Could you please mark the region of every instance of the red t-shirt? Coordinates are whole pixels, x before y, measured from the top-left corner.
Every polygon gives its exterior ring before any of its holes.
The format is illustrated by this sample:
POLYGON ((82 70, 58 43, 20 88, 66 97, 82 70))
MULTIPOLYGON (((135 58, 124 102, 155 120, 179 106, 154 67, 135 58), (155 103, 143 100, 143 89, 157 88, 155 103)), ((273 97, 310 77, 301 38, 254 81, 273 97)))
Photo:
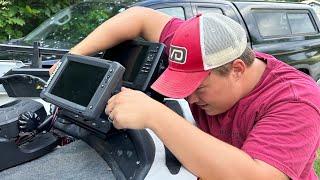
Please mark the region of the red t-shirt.
MULTIPOLYGON (((255 52, 257 58, 263 60, 267 65, 265 71, 256 87, 245 97, 241 99, 230 109, 225 113, 214 116, 209 116, 201 109, 195 105, 190 106, 191 110, 199 128, 205 132, 210 134, 217 138, 238 148, 249 154, 252 158, 261 160, 275 167, 293 179, 318 179, 313 168, 313 163, 316 157, 316 151, 319 146, 320 132, 320 89, 310 77, 269 55, 263 53, 255 52)), ((168 47, 176 29, 183 21, 179 19, 173 19, 166 25, 161 34, 160 41, 168 47)))

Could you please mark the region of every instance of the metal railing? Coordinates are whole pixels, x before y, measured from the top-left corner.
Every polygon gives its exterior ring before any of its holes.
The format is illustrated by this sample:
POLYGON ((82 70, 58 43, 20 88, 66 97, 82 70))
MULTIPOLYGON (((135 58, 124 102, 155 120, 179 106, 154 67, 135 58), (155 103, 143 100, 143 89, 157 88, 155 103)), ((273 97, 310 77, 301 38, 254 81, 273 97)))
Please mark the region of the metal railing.
POLYGON ((65 54, 69 52, 69 50, 67 49, 59 49, 49 48, 39 47, 39 42, 34 42, 33 46, 28 46, 14 45, 4 44, 0 44, 0 51, 12 52, 25 53, 33 54, 33 56, 31 62, 31 67, 34 68, 41 68, 41 56, 44 55, 59 55, 63 56, 65 54))

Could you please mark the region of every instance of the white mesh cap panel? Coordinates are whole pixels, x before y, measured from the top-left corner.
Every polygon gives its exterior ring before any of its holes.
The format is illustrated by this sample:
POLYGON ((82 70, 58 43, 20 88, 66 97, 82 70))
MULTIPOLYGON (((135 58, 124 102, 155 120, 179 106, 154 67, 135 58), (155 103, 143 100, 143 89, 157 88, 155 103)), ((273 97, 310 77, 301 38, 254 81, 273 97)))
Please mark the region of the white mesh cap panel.
POLYGON ((242 26, 233 20, 223 15, 217 13, 213 13, 200 16, 200 44, 201 46, 204 69, 207 70, 221 66, 238 58, 244 51, 246 47, 247 43, 246 33, 242 26))

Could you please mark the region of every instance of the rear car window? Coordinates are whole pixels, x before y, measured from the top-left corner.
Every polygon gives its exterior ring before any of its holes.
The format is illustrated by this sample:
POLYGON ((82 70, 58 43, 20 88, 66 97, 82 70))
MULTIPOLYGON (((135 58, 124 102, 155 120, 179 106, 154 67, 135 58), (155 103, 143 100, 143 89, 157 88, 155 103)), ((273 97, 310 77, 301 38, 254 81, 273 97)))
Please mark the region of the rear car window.
POLYGON ((262 10, 255 10, 253 14, 259 30, 261 36, 264 37, 290 36, 302 34, 312 34, 317 33, 317 29, 315 28, 313 20, 309 17, 311 17, 307 11, 300 11, 270 10, 266 11, 262 10))
POLYGON ((286 14, 288 15, 289 24, 290 24, 292 30, 292 34, 308 33, 312 33, 316 32, 316 30, 312 23, 312 22, 308 14, 306 13, 292 14, 294 13, 290 13, 286 14))
POLYGON ((157 10, 164 13, 174 17, 179 18, 184 20, 186 19, 184 11, 185 10, 181 7, 170 7, 166 8, 160 8, 155 10, 157 10))
POLYGON ((223 14, 222 10, 220 8, 208 7, 203 7, 199 6, 198 8, 197 6, 197 14, 205 14, 216 13, 223 14))

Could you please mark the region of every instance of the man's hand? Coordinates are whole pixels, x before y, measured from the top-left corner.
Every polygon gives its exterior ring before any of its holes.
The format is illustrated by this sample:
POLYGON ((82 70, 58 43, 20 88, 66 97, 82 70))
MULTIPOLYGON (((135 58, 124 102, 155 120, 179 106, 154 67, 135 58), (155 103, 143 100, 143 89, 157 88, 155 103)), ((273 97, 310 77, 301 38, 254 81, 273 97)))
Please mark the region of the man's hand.
POLYGON ((49 75, 51 75, 55 70, 57 66, 60 61, 58 61, 54 64, 53 65, 49 70, 49 75))
POLYGON ((133 129, 137 129, 150 128, 150 124, 152 121, 152 117, 156 116, 162 109, 164 109, 162 104, 154 100, 145 94, 140 91, 138 91, 122 87, 121 92, 117 94, 110 98, 106 107, 105 112, 113 121, 113 125, 118 129, 128 128, 133 129))

